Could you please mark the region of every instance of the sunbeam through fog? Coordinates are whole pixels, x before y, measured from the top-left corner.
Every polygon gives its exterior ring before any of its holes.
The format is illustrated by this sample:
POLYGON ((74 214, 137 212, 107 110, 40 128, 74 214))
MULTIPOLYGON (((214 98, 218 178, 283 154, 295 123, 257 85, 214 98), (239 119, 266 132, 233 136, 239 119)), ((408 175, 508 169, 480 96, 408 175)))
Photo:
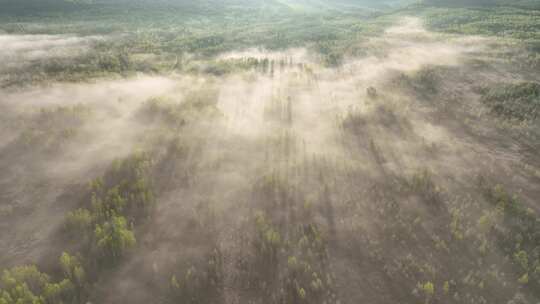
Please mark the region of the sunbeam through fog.
POLYGON ((540 213, 539 100, 538 6, 535 1, 503 4, 494 0, 469 4, 447 1, 338 1, 208 0, 192 3, 183 0, 145 1, 26 1, 7 3, 6 13, 0 12, 0 270, 0 304, 121 303, 249 303, 253 304, 408 303, 536 303, 540 298, 540 213))

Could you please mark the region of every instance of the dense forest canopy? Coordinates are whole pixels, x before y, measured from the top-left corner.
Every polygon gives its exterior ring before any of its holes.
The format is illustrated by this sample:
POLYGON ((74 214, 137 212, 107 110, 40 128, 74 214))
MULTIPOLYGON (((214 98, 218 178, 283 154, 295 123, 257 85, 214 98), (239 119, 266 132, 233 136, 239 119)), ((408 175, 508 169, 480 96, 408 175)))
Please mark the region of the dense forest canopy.
POLYGON ((298 304, 413 303, 436 304, 538 304, 540 297, 540 0, 195 0, 2 0, 0 8, 0 304, 78 304, 101 303, 168 304, 298 304))
POLYGON ((422 3, 428 5, 438 6, 453 7, 483 7, 504 6, 508 6, 524 8, 536 9, 540 9, 540 1, 536 0, 423 0, 422 3))

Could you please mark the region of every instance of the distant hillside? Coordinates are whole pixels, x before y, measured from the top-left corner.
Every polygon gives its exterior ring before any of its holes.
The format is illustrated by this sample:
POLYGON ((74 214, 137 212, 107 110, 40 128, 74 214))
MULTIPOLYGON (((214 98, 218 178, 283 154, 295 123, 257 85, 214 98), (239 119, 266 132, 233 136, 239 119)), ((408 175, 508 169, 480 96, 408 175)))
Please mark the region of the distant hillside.
POLYGON ((478 6, 482 7, 503 6, 508 6, 522 8, 536 9, 540 9, 540 0, 423 0, 422 3, 433 6, 454 7, 473 7, 478 6))
POLYGON ((194 12, 203 11, 207 13, 209 9, 218 12, 231 8, 252 9, 265 9, 272 8, 277 9, 314 10, 353 8, 373 8, 382 9, 394 7, 411 3, 416 0, 334 0, 330 1, 320 0, 195 0, 197 1, 189 0, 2 0, 2 8, 0 11, 5 13, 12 12, 19 14, 32 13, 40 13, 53 11, 58 13, 69 11, 84 9, 97 9, 112 8, 131 9, 135 8, 154 9, 167 8, 180 9, 186 12, 194 12))
POLYGON ((395 7, 408 4, 415 2, 415 0, 333 0, 329 1, 321 0, 277 0, 277 1, 288 4, 292 6, 300 7, 319 8, 364 8, 383 9, 395 7))
POLYGON ((0 0, 1 4, 0 15, 8 16, 28 17, 59 15, 75 12, 87 15, 101 15, 99 16, 124 14, 127 12, 151 12, 162 11, 170 13, 176 13, 180 16, 193 15, 204 15, 208 17, 216 14, 219 15, 232 10, 236 10, 244 11, 248 10, 275 11, 286 11, 288 7, 274 0, 163 0, 0 0))

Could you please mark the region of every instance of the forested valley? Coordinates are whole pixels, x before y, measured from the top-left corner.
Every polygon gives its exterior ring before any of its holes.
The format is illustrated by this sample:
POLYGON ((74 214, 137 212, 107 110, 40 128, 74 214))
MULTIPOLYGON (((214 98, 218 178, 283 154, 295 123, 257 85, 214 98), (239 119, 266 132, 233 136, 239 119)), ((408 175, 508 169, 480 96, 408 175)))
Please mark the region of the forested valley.
POLYGON ((0 304, 178 303, 195 304, 313 304, 378 303, 535 304, 540 303, 540 0, 196 0, 0 0, 0 304))

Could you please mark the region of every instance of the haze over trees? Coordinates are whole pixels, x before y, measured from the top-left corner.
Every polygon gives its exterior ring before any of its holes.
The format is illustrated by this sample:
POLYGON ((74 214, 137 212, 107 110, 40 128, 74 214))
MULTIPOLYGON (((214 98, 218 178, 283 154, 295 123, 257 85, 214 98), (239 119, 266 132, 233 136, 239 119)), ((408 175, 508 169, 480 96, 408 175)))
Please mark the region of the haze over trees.
POLYGON ((320 0, 4 0, 0 5, 0 274, 0 304, 135 303, 242 303, 261 304, 400 303, 537 304, 540 299, 540 2, 536 0, 426 0, 420 1, 320 0))

